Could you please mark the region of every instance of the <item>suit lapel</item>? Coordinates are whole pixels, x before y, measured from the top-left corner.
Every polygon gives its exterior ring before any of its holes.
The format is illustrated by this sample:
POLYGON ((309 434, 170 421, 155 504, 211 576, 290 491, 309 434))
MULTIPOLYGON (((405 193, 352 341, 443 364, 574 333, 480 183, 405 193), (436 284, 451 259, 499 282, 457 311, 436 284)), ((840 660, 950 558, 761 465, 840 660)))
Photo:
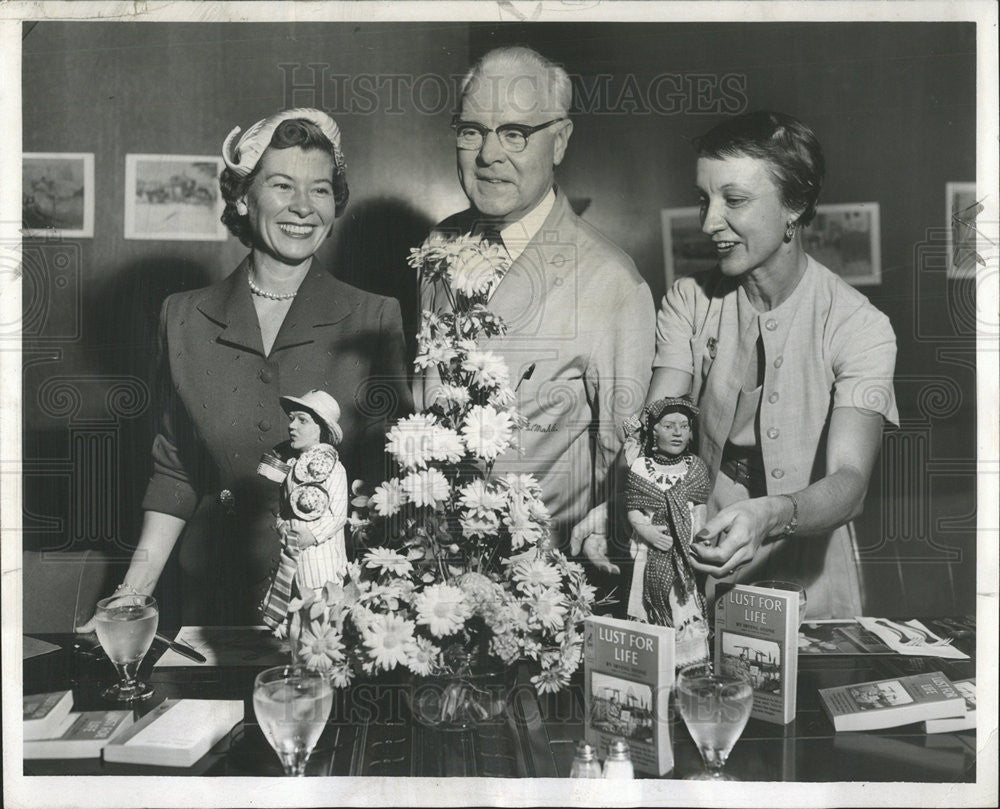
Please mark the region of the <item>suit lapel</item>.
POLYGON ((354 305, 348 293, 350 289, 319 267, 314 260, 275 338, 272 353, 292 347, 313 342, 316 337, 316 329, 337 323, 345 318, 353 311, 354 305))
POLYGON ((250 290, 246 281, 249 256, 247 256, 236 269, 222 283, 210 288, 204 298, 197 304, 197 308, 207 317, 221 327, 217 340, 263 355, 263 344, 258 321, 253 305, 250 290))
MULTIPOLYGON (((578 257, 568 251, 567 245, 573 241, 567 233, 572 225, 566 214, 571 211, 564 195, 557 190, 555 202, 539 231, 532 238, 501 280, 488 304, 489 308, 502 318, 514 331, 523 330, 540 315, 553 288, 568 275, 577 271, 578 257)), ((498 338, 497 345, 505 342, 504 338, 498 338)))
MULTIPOLYGON (((320 268, 314 260, 278 331, 270 353, 311 342, 315 339, 315 329, 334 324, 344 319, 353 311, 354 303, 347 287, 320 268)), ((249 255, 229 277, 220 284, 210 289, 196 307, 221 328, 217 340, 264 356, 263 344, 259 324, 246 277, 249 255)))

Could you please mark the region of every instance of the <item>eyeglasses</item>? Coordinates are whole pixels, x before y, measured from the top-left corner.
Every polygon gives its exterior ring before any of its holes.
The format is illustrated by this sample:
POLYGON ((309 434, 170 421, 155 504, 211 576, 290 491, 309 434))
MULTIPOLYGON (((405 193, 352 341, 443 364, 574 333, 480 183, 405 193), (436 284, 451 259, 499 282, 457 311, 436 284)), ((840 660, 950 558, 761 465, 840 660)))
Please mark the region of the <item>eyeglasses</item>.
POLYGON ((561 117, 536 126, 529 126, 511 123, 501 125, 494 130, 475 122, 453 120, 451 126, 455 130, 457 147, 462 150, 468 150, 477 151, 482 148, 486 135, 491 132, 495 132, 502 147, 509 153, 516 153, 521 152, 526 148, 528 138, 533 134, 554 124, 569 119, 561 117))

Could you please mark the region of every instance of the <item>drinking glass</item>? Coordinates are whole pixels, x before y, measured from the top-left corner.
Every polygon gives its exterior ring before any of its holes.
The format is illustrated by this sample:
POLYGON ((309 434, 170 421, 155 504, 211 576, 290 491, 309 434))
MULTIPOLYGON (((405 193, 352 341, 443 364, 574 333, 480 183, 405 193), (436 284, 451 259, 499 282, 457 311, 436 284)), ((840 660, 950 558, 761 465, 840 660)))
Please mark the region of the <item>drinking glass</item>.
POLYGON ((287 665, 266 669, 255 678, 253 699, 256 717, 266 738, 279 757, 286 775, 303 776, 310 756, 327 722, 333 704, 333 689, 328 679, 321 673, 299 665, 287 665))
POLYGON ((153 694, 153 687, 136 679, 139 667, 153 640, 158 626, 158 608, 155 599, 147 595, 129 594, 108 597, 98 602, 95 611, 96 633, 104 651, 120 675, 120 681, 100 692, 103 697, 113 701, 132 702, 145 700, 153 694))
POLYGON ((753 689, 749 680, 743 673, 715 673, 710 663, 698 663, 681 669, 677 676, 676 691, 679 710, 691 736, 700 751, 706 770, 691 778, 695 780, 731 780, 722 771, 731 750, 742 732, 750 714, 753 701, 753 689))
POLYGON ((752 586, 764 588, 795 592, 799 595, 799 627, 805 620, 808 600, 806 590, 802 585, 795 582, 780 580, 760 580, 752 583, 752 586))

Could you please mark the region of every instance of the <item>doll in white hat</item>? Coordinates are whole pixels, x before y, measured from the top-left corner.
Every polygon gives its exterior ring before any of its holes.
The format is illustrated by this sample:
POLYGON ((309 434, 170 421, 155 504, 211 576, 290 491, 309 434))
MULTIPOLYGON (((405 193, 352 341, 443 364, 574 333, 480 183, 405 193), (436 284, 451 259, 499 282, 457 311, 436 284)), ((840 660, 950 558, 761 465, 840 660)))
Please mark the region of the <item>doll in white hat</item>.
POLYGON ((265 455, 258 470, 263 475, 276 480, 283 473, 281 507, 276 524, 283 545, 280 562, 262 606, 264 623, 276 629, 284 625, 295 582, 299 595, 321 588, 328 582, 340 583, 347 567, 344 531, 348 510, 348 492, 346 472, 335 448, 344 438, 339 424, 340 408, 335 399, 324 391, 312 390, 298 397, 282 396, 279 402, 289 417, 289 446, 294 455, 282 464, 273 453, 265 455))

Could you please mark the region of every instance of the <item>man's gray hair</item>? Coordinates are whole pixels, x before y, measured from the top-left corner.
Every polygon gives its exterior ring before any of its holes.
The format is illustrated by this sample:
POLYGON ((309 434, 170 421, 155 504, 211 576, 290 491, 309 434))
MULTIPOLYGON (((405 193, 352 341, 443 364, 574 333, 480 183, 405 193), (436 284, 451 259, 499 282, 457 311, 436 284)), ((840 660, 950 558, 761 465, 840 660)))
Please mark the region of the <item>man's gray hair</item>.
POLYGON ((463 78, 460 89, 460 99, 464 99, 474 81, 481 75, 488 71, 492 73, 501 72, 517 75, 518 70, 526 75, 541 75, 546 79, 542 88, 544 109, 558 117, 568 117, 573 95, 571 80, 563 67, 548 59, 538 52, 528 46, 505 46, 491 50, 481 57, 467 72, 463 78))

